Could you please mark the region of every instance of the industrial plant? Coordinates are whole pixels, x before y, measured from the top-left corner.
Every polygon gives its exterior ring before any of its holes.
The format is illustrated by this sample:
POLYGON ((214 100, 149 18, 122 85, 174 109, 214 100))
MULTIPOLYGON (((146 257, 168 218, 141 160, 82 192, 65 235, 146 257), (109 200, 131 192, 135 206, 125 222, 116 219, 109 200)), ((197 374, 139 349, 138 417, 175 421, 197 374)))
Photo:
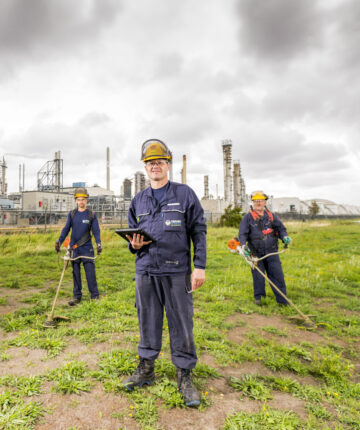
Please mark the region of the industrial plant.
MULTIPOLYGON (((56 223, 63 222, 69 211, 74 208, 74 192, 77 187, 87 187, 90 196, 88 200, 88 207, 96 212, 101 222, 106 223, 126 223, 127 213, 132 197, 149 186, 150 182, 144 173, 139 171, 135 172, 133 177, 128 177, 124 179, 118 195, 110 189, 110 148, 106 147, 106 189, 98 185, 89 186, 84 182, 73 182, 71 186, 64 186, 63 181, 64 162, 59 151, 55 152, 54 158, 46 162, 37 173, 37 186, 35 190, 25 190, 25 164, 19 165, 19 185, 18 192, 8 193, 8 185, 6 179, 6 171, 8 167, 4 156, 0 165, 0 225, 15 225, 24 226, 36 224, 56 223)), ((223 176, 224 195, 219 197, 218 184, 215 184, 216 192, 215 196, 209 193, 210 174, 204 175, 204 190, 201 201, 207 220, 211 222, 218 222, 226 207, 230 205, 241 208, 243 212, 248 211, 250 203, 241 169, 240 161, 232 159, 232 142, 229 138, 221 141, 223 160, 223 176)), ((305 215, 310 213, 310 208, 315 202, 318 208, 318 215, 329 216, 360 216, 360 207, 348 205, 339 205, 331 201, 322 199, 301 200, 297 197, 278 197, 270 196, 267 206, 272 211, 282 214, 292 214, 305 215)), ((187 154, 182 154, 181 182, 187 185, 187 154)), ((173 181, 173 166, 171 162, 169 178, 173 181)))

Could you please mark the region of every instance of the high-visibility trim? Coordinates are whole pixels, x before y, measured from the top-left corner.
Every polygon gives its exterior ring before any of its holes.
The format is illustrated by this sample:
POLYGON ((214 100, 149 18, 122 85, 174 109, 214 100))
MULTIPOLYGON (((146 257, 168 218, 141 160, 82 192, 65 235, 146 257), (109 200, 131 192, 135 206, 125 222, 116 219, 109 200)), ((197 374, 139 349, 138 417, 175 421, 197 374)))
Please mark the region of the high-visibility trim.
MULTIPOLYGON (((250 214, 255 221, 259 220, 260 219, 260 215, 256 211, 252 210, 250 210, 250 214)), ((269 218, 272 222, 274 221, 274 217, 273 213, 266 209, 264 211, 269 217, 269 218)))
POLYGON ((269 229, 264 230, 266 229, 262 230, 262 232, 265 236, 266 235, 273 233, 275 231, 271 228, 267 228, 269 229))

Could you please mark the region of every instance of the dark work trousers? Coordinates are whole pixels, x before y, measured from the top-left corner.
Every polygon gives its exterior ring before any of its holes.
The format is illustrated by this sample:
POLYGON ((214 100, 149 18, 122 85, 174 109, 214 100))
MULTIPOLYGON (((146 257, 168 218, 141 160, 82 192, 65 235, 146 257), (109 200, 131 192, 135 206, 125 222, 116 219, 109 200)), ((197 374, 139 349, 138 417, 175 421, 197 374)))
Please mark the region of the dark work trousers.
MULTIPOLYGON (((280 291, 286 295, 286 286, 283 273, 280 259, 278 255, 275 255, 258 262, 258 267, 262 272, 267 274, 268 278, 280 289, 280 291)), ((257 270, 252 270, 253 281, 254 291, 254 295, 255 299, 259 299, 266 296, 265 287, 265 279, 257 270)), ((276 299, 278 303, 288 303, 273 287, 271 287, 275 295, 276 299)))
POLYGON ((82 295, 81 269, 81 263, 83 263, 84 268, 89 291, 92 299, 100 296, 99 295, 96 278, 95 265, 94 261, 92 260, 82 258, 72 262, 73 274, 73 292, 74 298, 81 299, 82 295))
POLYGON ((192 295, 186 292, 191 290, 190 276, 185 274, 162 277, 136 274, 136 303, 140 333, 140 342, 138 346, 138 355, 143 358, 150 359, 156 359, 160 353, 162 342, 162 334, 164 307, 165 307, 169 330, 172 362, 177 367, 187 369, 192 369, 196 366, 197 358, 193 335, 193 300, 192 295))

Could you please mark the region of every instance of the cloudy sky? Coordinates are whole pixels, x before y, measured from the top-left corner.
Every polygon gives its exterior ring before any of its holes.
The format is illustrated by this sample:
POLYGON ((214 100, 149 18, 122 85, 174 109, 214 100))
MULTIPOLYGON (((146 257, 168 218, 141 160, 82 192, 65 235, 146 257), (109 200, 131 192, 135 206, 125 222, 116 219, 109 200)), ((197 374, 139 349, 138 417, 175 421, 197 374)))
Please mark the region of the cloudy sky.
POLYGON ((140 159, 141 142, 154 136, 167 142, 174 155, 174 179, 180 181, 182 153, 188 156, 188 182, 202 198, 203 192, 203 176, 208 174, 212 194, 219 183, 219 193, 223 195, 223 179, 221 139, 231 139, 233 143, 233 160, 240 160, 247 191, 260 188, 275 196, 298 196, 302 198, 326 198, 341 203, 359 204, 360 168, 360 2, 356 0, 166 0, 0 0, 0 157, 6 156, 8 191, 18 191, 18 165, 25 162, 27 190, 36 188, 36 172, 60 149, 64 163, 64 185, 79 181, 106 186, 106 145, 111 149, 111 188, 118 194, 123 180, 143 168, 140 159))

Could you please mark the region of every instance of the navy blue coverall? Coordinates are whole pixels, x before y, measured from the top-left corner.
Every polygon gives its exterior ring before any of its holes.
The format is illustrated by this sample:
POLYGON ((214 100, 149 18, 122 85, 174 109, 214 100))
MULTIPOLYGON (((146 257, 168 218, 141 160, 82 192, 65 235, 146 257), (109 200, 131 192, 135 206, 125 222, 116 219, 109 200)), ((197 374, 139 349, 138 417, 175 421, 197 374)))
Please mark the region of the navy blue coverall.
MULTIPOLYGON (((241 245, 248 244, 250 249, 258 258, 270 253, 278 251, 278 239, 282 239, 288 235, 285 227, 278 217, 273 213, 273 221, 265 210, 264 216, 255 221, 251 213, 247 213, 243 218, 240 224, 239 233, 239 240, 241 245)), ((262 272, 266 272, 270 280, 286 295, 286 287, 280 259, 278 255, 272 256, 258 262, 258 267, 262 272)), ((255 300, 266 296, 265 287, 265 279, 258 271, 252 270, 254 293, 255 300)), ((278 303, 287 303, 285 299, 274 289, 272 288, 278 303)))
MULTIPOLYGON (((92 223, 89 217, 89 212, 86 208, 84 212, 76 211, 73 218, 71 220, 71 215, 72 211, 69 212, 65 226, 62 231, 59 238, 60 245, 63 242, 71 229, 70 247, 74 246, 83 236, 86 233, 92 231, 97 244, 101 243, 100 236, 100 230, 98 220, 96 215, 94 212, 92 223)), ((94 260, 85 259, 81 258, 72 262, 73 274, 73 294, 75 299, 81 299, 82 293, 81 270, 80 272, 81 263, 83 263, 84 268, 89 291, 92 299, 100 297, 99 295, 96 278, 95 265, 94 260)), ((90 238, 85 244, 74 249, 72 254, 73 258, 80 256, 94 256, 94 249, 90 238)))
POLYGON ((138 346, 138 355, 143 358, 152 360, 157 358, 161 350, 164 307, 165 307, 169 330, 172 361, 175 366, 184 369, 191 369, 195 367, 197 358, 193 335, 193 301, 191 291, 191 240, 194 247, 194 256, 193 261, 195 268, 205 269, 206 263, 206 224, 201 205, 194 191, 186 185, 169 181, 164 187, 164 191, 159 202, 155 198, 151 186, 137 194, 132 201, 128 213, 128 223, 130 228, 142 228, 155 240, 137 251, 129 245, 130 252, 136 253, 135 263, 136 269, 136 304, 140 333, 140 342, 138 346))

